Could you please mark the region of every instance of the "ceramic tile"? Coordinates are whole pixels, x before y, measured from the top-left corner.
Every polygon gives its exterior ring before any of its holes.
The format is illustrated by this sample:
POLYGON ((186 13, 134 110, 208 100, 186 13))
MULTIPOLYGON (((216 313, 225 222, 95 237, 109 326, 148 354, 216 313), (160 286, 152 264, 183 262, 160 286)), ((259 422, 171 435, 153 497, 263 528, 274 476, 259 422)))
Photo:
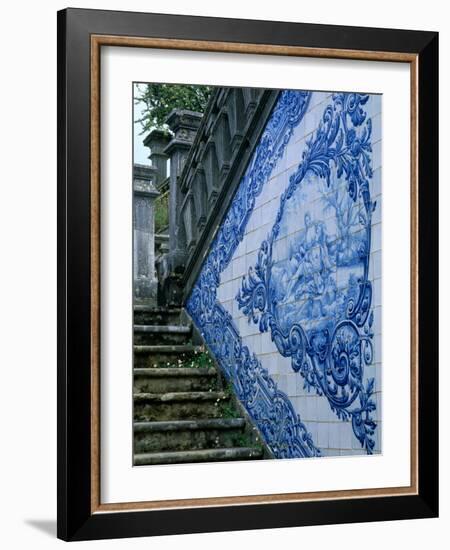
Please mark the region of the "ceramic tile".
POLYGON ((381 363, 381 97, 356 94, 283 91, 268 122, 234 200, 243 202, 226 214, 227 232, 219 230, 187 303, 187 308, 222 368, 248 407, 248 413, 261 430, 275 456, 284 457, 287 449, 292 457, 351 454, 370 454, 381 450, 376 421, 381 400, 381 363), (245 229, 232 212, 245 212, 249 214, 245 229), (267 429, 267 418, 287 427, 281 431, 267 429), (366 423, 353 425, 351 419, 361 412, 366 423), (246 400, 245 395, 257 396, 251 401, 246 400), (372 136, 368 130, 372 123, 372 136))

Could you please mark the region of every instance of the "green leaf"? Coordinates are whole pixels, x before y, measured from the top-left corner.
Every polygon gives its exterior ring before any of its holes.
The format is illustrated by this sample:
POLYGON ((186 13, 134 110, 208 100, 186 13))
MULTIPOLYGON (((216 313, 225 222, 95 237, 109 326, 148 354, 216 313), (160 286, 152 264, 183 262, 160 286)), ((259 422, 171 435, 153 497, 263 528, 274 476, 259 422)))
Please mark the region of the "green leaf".
POLYGON ((213 90, 210 86, 184 85, 174 84, 156 84, 150 83, 137 88, 137 94, 134 98, 135 104, 143 104, 143 115, 138 121, 142 126, 142 134, 150 131, 156 129, 167 131, 167 127, 165 121, 170 112, 174 109, 184 109, 203 113, 205 110, 213 90))

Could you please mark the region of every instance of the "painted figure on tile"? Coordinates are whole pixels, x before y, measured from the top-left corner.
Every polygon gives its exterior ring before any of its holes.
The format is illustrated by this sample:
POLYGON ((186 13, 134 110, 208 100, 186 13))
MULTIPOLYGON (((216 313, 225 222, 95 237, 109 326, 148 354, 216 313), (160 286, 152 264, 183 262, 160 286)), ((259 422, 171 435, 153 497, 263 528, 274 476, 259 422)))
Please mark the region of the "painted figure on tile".
POLYGON ((283 270, 281 287, 286 286, 281 303, 298 302, 304 310, 304 314, 316 318, 324 315, 324 303, 330 296, 330 289, 333 285, 333 281, 330 276, 334 267, 330 250, 330 245, 325 226, 322 222, 313 221, 308 211, 304 217, 305 228, 299 240, 294 244, 288 266, 283 270))

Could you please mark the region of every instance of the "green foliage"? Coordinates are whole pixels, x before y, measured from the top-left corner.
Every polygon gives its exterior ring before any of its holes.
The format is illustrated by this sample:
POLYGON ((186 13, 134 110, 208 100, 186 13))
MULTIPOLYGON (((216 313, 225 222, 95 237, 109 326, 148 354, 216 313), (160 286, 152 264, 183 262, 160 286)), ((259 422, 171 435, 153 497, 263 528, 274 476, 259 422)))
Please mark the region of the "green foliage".
POLYGON ((167 192, 156 198, 155 203, 155 234, 159 233, 167 228, 169 224, 168 213, 169 206, 168 205, 169 197, 169 193, 167 192))
POLYGON ((201 350, 190 354, 181 354, 175 363, 165 362, 161 362, 158 366, 165 367, 193 368, 208 368, 214 366, 214 362, 212 357, 209 353, 207 349, 202 346, 201 350))
POLYGON ((190 366, 194 368, 208 368, 214 366, 213 360, 207 349, 203 351, 193 353, 195 354, 191 357, 189 364, 184 366, 190 366))
POLYGON ((136 122, 140 122, 142 126, 142 133, 146 133, 154 129, 167 130, 165 123, 165 119, 174 108, 190 110, 203 113, 205 109, 212 92, 212 88, 208 86, 192 85, 160 84, 147 84, 142 85, 138 88, 140 93, 135 98, 135 104, 144 103, 143 116, 136 122))
POLYGON ((238 418, 240 415, 236 408, 235 407, 232 403, 222 402, 220 405, 220 417, 223 418, 238 418))

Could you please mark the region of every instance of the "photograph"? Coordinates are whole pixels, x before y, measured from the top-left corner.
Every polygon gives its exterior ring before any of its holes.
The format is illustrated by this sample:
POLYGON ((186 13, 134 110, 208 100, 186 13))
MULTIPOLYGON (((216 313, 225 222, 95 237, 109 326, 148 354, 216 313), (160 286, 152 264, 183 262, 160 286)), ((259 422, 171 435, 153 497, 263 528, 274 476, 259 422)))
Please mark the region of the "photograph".
POLYGON ((146 82, 133 82, 130 116, 133 120, 133 228, 129 228, 133 244, 133 433, 133 466, 229 461, 366 456, 382 454, 382 173, 382 94, 360 92, 251 88, 146 82))
POLYGON ((445 548, 450 522, 450 470, 444 466, 450 454, 448 431, 450 368, 441 368, 448 323, 445 304, 450 302, 450 255, 444 253, 450 218, 443 210, 450 199, 450 172, 446 158, 450 136, 441 120, 450 120, 450 102, 439 98, 450 89, 450 33, 444 2, 378 0, 372 6, 353 0, 312 2, 170 1, 79 0, 70 8, 61 0, 41 2, 6 3, 3 11, 2 116, 2 253, 3 370, 2 537, 4 549, 52 550, 66 542, 83 542, 83 550, 148 550, 254 550, 303 547, 336 550, 359 543, 363 550, 445 548), (20 166, 27 166, 26 178, 17 178, 20 166))
POLYGON ((58 12, 58 487, 58 536, 65 541, 278 528, 436 517, 438 513, 438 215, 438 32, 390 27, 378 20, 378 26, 361 27, 349 21, 338 23, 256 20, 213 16, 73 9, 58 12))

